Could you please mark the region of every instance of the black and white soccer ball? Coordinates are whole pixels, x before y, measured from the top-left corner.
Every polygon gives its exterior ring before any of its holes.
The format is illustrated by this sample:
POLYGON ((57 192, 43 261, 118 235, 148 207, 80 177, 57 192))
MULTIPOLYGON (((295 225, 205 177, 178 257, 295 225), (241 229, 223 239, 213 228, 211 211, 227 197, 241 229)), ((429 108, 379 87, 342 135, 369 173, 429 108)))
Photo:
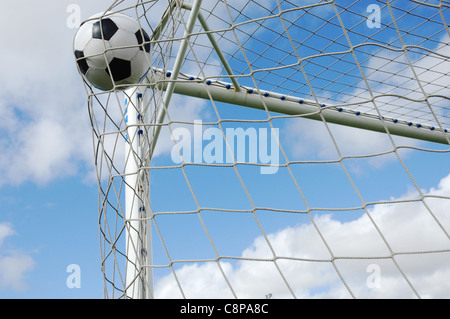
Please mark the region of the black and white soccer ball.
POLYGON ((94 15, 82 23, 74 39, 74 51, 79 71, 92 86, 104 91, 113 89, 122 90, 137 84, 144 78, 150 67, 150 39, 145 30, 140 27, 138 21, 122 13, 107 13, 94 15))

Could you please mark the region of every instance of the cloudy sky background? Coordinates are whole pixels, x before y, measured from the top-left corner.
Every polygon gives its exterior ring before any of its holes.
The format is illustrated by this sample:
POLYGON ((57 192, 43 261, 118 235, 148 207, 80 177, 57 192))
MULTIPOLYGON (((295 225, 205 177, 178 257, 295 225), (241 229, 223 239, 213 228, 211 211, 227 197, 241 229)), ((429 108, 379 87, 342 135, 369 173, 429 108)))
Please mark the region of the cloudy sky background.
MULTIPOLYGON (((1 78, 0 107, 1 125, 0 185, 1 189, 0 202, 1 219, 0 224, 0 297, 5 298, 19 298, 102 297, 102 281, 99 275, 98 240, 96 221, 97 188, 92 178, 92 143, 84 89, 74 65, 72 49, 72 42, 76 29, 69 28, 68 19, 73 12, 66 12, 73 1, 17 1, 4 8, 1 13, 1 29, 0 40, 5 49, 0 67, 1 78), (77 291, 66 287, 67 267, 72 264, 79 264, 85 285, 92 283, 92 287, 83 287, 77 291), (12 23, 16 25, 13 33, 11 28, 12 23)), ((105 1, 92 2, 78 1, 82 17, 86 18, 107 5, 105 1)))
MULTIPOLYGON (((85 90, 76 69, 72 51, 72 43, 76 30, 71 24, 72 4, 79 6, 82 20, 108 7, 111 1, 34 1, 21 0, 12 2, 0 12, 0 39, 3 49, 0 65, 0 240, 0 298, 103 298, 103 292, 98 241, 98 190, 94 173, 91 130, 87 110, 85 90), (81 270, 81 288, 69 289, 66 282, 69 275, 66 268, 73 264, 79 265, 81 270)), ((426 201, 443 227, 438 225, 421 202, 406 202, 400 205, 372 205, 368 210, 395 251, 424 250, 449 250, 449 239, 442 230, 450 231, 449 200, 434 198, 426 201)), ((366 202, 392 199, 401 200, 421 197, 395 157, 391 155, 360 161, 347 160, 348 169, 366 202), (368 179, 384 187, 376 187, 367 183, 368 179), (396 175, 398 171, 403 171, 401 182, 396 175)), ((334 255, 357 256, 368 254, 386 256, 389 252, 365 213, 346 220, 336 219, 332 212, 316 215, 315 223, 322 231, 334 255)), ((278 263, 297 297, 350 297, 329 263, 293 262, 286 258, 278 263)), ((273 250, 280 256, 303 258, 330 258, 330 254, 311 223, 284 224, 267 219, 264 226, 273 250)), ((292 296, 271 262, 256 268, 251 262, 237 262, 225 260, 220 263, 238 297, 264 296, 269 293, 278 298, 292 296), (265 281, 269 272, 273 281, 265 281)), ((450 277, 450 258, 448 254, 428 254, 426 259, 408 255, 398 257, 399 264, 405 267, 416 289, 425 297, 449 297, 450 284, 442 279, 450 277)), ((438 154, 407 150, 398 150, 425 195, 450 196, 449 153, 438 154)), ((335 158, 335 148, 323 124, 297 119, 286 121, 280 138, 288 144, 291 156, 309 156, 315 159, 335 158)), ((346 260, 336 260, 355 295, 362 297, 413 295, 390 260, 376 260, 383 268, 383 283, 379 289, 370 289, 364 284, 368 275, 367 268, 372 262, 353 263, 346 260)), ((187 297, 215 297, 232 296, 216 264, 189 264, 179 268, 178 278, 184 287, 187 297)), ((319 172, 311 167, 317 173, 294 172, 302 177, 301 186, 313 207, 334 207, 336 191, 343 196, 342 200, 358 202, 357 196, 350 197, 341 186, 330 179, 324 186, 316 180, 325 180, 338 171, 333 168, 319 172)), ((386 136, 331 125, 330 129, 343 155, 366 154, 390 150, 386 136)), ((230 224, 222 226, 242 235, 243 241, 232 248, 224 246, 223 250, 245 258, 272 258, 266 240, 255 232, 234 229, 230 224)), ((195 111, 183 109, 185 99, 176 96, 172 114, 184 119, 209 118, 203 102, 195 104, 195 111)), ((156 297, 180 297, 174 278, 166 272, 157 277, 156 297)), ((290 196, 277 190, 258 193, 258 182, 270 184, 269 176, 264 180, 247 180, 256 201, 268 200, 268 196, 290 196)), ((443 147, 403 139, 395 140, 408 145, 447 149, 443 147)), ((293 197, 288 197, 287 206, 296 206, 293 197)), ((166 156, 170 146, 159 151, 166 156)), ((339 169, 342 178, 347 180, 343 171, 339 169)), ((441 69, 450 69, 447 62, 441 69)))

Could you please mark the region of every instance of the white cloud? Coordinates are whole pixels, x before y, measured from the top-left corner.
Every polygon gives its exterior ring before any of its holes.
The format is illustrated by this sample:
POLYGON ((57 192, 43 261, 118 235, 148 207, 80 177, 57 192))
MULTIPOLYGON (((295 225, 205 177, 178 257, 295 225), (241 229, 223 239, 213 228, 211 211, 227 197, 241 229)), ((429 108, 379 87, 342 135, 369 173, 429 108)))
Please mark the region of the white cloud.
POLYGON ((0 245, 2 245, 5 239, 15 233, 13 229, 12 228, 11 224, 7 223, 0 223, 0 245))
MULTIPOLYGON (((277 257, 278 267, 297 298, 346 298, 351 297, 336 272, 331 262, 333 254, 336 267, 356 298, 406 298, 416 296, 393 261, 397 263, 420 296, 426 298, 449 298, 450 285, 447 279, 450 274, 450 252, 431 253, 435 251, 450 249, 448 234, 450 230, 450 219, 447 213, 450 209, 450 200, 444 200, 431 204, 436 198, 428 198, 424 201, 432 210, 442 227, 436 221, 422 202, 409 202, 374 205, 368 212, 383 236, 381 236, 370 219, 365 214, 351 221, 342 221, 332 215, 323 215, 313 219, 326 243, 326 246, 312 223, 292 226, 266 236, 277 257), (373 266, 379 270, 380 280, 378 288, 367 283, 373 273, 373 266), (380 257, 373 259, 365 259, 359 257, 380 257), (390 249, 396 254, 392 260, 390 249), (322 260, 322 262, 313 262, 309 260, 322 260), (303 261, 292 259, 301 257, 303 261), (390 248, 387 247, 383 235, 390 248)), ((222 269, 236 294, 240 298, 262 298, 270 292, 274 298, 291 298, 292 296, 273 262, 255 262, 257 258, 272 259, 273 255, 264 237, 259 237, 254 240, 252 245, 243 251, 240 257, 246 260, 233 263, 226 260, 220 260, 222 269)), ((233 297, 217 265, 213 262, 204 264, 193 264, 184 266, 175 272, 186 297, 191 298, 222 298, 233 297)), ((181 297, 178 287, 172 275, 168 275, 157 281, 155 289, 157 298, 174 298, 181 297)), ((437 187, 424 192, 425 195, 450 196, 450 175, 441 180, 437 187)), ((411 199, 414 194, 407 194, 397 200, 411 199)))
POLYGON ((35 264, 34 260, 30 256, 23 254, 18 253, 16 254, 12 254, 8 256, 0 256, 0 288, 6 289, 10 288, 16 291, 23 291, 28 287, 25 281, 25 274, 33 269, 35 264))
MULTIPOLYGON (((27 287, 25 275, 34 268, 35 262, 31 256, 18 250, 11 250, 5 251, 4 248, 0 254, 0 289, 11 289, 17 291, 24 291, 27 287)), ((3 244, 5 239, 15 234, 11 224, 7 223, 0 223, 0 248, 3 244)))
MULTIPOLYGON (((0 27, 11 32, 2 32, 0 39, 3 44, 1 71, 3 75, 0 81, 0 115, 2 119, 0 126, 0 145, 2 149, 0 157, 0 185, 21 183, 30 180, 39 183, 44 183, 57 178, 75 174, 80 165, 92 166, 92 150, 91 133, 86 103, 86 95, 76 68, 72 51, 72 43, 75 30, 68 28, 66 21, 69 14, 66 11, 69 1, 54 2, 46 1, 38 3, 26 2, 27 9, 23 10, 24 3, 19 1, 13 3, 0 13, 0 27), (42 17, 46 18, 46 23, 42 23, 42 17), (17 23, 18 20, 27 23, 17 23)), ((78 1, 84 16, 89 15, 88 8, 96 8, 85 1, 78 1)))

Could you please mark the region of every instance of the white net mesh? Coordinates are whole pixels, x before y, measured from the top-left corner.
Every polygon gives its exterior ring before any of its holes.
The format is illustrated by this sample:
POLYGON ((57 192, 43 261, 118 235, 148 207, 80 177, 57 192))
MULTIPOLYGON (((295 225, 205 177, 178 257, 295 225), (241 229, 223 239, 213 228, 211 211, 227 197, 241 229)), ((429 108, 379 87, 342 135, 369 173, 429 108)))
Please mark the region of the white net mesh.
POLYGON ((188 38, 185 34, 194 2, 161 1, 115 1, 106 11, 124 13, 135 18, 151 37, 151 70, 138 92, 114 90, 103 92, 87 86, 100 191, 99 222, 106 297, 129 297, 131 289, 143 289, 145 297, 166 298, 332 298, 449 297, 450 245, 449 105, 450 89, 449 2, 445 1, 291 1, 202 1, 199 18, 188 38), (376 119, 379 133, 330 123, 327 113, 348 115, 350 126, 360 126, 353 119, 376 119), (127 217, 125 198, 126 188, 134 190, 139 216, 127 217), (260 109, 239 106, 231 100, 237 93, 260 102, 260 109), (172 74, 179 49, 185 39, 189 39, 179 77, 172 74), (214 37, 234 76, 230 77, 208 35, 214 37), (290 103, 295 112, 282 114, 271 108, 278 103, 290 103), (163 105, 170 82, 177 82, 174 95, 168 105, 163 105), (296 113, 294 105, 308 104, 315 108, 313 113, 296 113), (398 127, 404 128, 413 139, 390 134, 398 127), (161 129, 154 153, 151 147, 155 130, 161 129), (132 126, 127 120, 131 113, 140 117, 132 126), (132 186, 126 179, 132 175, 140 176, 132 186), (156 122, 162 109, 166 110, 164 121, 156 122), (439 143, 428 142, 430 133, 439 143), (131 161, 136 169, 127 173, 131 161), (133 231, 138 236, 126 238, 133 231))

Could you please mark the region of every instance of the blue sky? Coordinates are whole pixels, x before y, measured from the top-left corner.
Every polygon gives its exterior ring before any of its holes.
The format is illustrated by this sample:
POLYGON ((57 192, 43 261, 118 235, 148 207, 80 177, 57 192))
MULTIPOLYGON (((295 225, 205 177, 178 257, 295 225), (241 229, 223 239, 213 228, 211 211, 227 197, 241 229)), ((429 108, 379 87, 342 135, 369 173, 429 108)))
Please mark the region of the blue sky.
POLYGON ((1 291, 1 298, 102 298, 102 282, 99 264, 98 232, 96 208, 97 204, 96 185, 85 185, 75 178, 67 178, 62 181, 51 182, 41 186, 28 183, 19 186, 3 187, 1 201, 2 223, 7 223, 14 232, 11 236, 5 239, 2 245, 2 256, 10 256, 14 257, 25 256, 33 260, 24 259, 22 263, 26 270, 21 278, 17 278, 18 283, 16 288, 4 284, 1 291), (68 289, 65 281, 69 275, 67 267, 72 264, 77 264, 81 267, 82 285, 80 289, 68 289))
MULTIPOLYGON (((17 27, 15 35, 3 31, 0 37, 6 49, 4 56, 9 63, 2 62, 1 118, 2 146, 0 218, 5 230, 0 236, 0 254, 2 261, 0 285, 0 298, 103 298, 103 290, 98 243, 98 188, 93 179, 88 177, 93 165, 83 159, 83 148, 90 149, 88 134, 66 139, 75 133, 69 123, 84 130, 89 129, 89 120, 87 116, 84 89, 74 66, 72 48, 73 37, 76 31, 69 22, 73 1, 43 2, 22 1, 14 4, 2 11, 2 29, 7 30, 7 24, 18 20, 27 22, 17 27), (68 276, 67 267, 72 264, 80 265, 82 282, 81 288, 69 289, 66 284, 68 276), (44 16, 48 23, 41 23, 44 16)), ((98 11, 104 4, 93 5, 86 1, 78 1, 81 18, 85 18, 98 11)))
MULTIPOLYGON (((98 188, 94 170, 91 131, 84 87, 76 69, 71 45, 76 31, 72 23, 78 8, 81 20, 107 8, 109 1, 46 1, 25 1, 12 3, 0 13, 0 27, 7 31, 15 20, 26 21, 12 33, 1 32, 0 42, 5 43, 0 72, 0 128, 0 298, 103 298, 103 281, 100 264, 98 213, 98 188), (69 288, 67 267, 74 264, 80 267, 81 288, 69 288)), ((263 207, 302 211, 307 209, 293 180, 298 184, 316 222, 336 256, 375 254, 385 255, 386 251, 363 210, 357 209, 340 213, 330 209, 362 206, 360 195, 395 251, 449 249, 448 239, 430 217, 422 203, 406 201, 420 197, 406 170, 393 153, 367 158, 351 158, 356 154, 368 155, 392 150, 387 136, 329 125, 342 156, 351 156, 341 161, 326 164, 304 163, 290 165, 291 173, 284 166, 274 175, 260 175, 258 167, 238 165, 237 169, 257 209, 255 214, 233 212, 225 214, 212 210, 202 210, 200 215, 220 255, 250 258, 272 258, 257 221, 279 256, 302 258, 327 258, 327 252, 307 215, 280 211, 275 214, 263 207), (392 200, 404 200, 398 206, 373 202, 392 200)), ((434 152, 400 147, 398 154, 419 188, 427 197, 426 202, 448 234, 450 230, 448 215, 450 190, 448 146, 395 138, 397 144, 448 152, 434 152)), ((271 118, 271 123, 280 130, 280 138, 289 160, 315 161, 340 159, 324 123, 299 119, 271 118)), ((185 171, 201 207, 249 210, 252 206, 234 169, 229 167, 214 171, 187 165, 185 171)), ((172 260, 216 258, 215 253, 196 214, 176 215, 158 214, 156 220, 172 260)), ((297 297, 349 297, 329 263, 298 265, 286 258, 280 261, 279 266, 292 284, 297 297), (321 282, 321 278, 329 278, 329 284, 321 282), (297 276, 310 271, 312 276, 297 276)), ((255 296, 262 298, 269 293, 279 298, 291 295, 280 281, 261 279, 279 277, 272 265, 260 267, 226 258, 220 262, 239 297, 255 296)), ((197 207, 181 170, 176 168, 167 171, 155 170, 152 174, 152 207, 156 212, 193 210, 197 207)), ((173 120, 213 122, 226 119, 267 119, 267 113, 217 103, 218 117, 209 102, 174 97, 169 114, 173 120)), ((409 255, 398 259, 423 297, 448 297, 449 286, 434 286, 450 273, 448 252, 419 262, 409 255)), ((175 265, 186 296, 232 296, 212 263, 180 263, 175 265), (212 290, 200 290, 203 283, 212 290)), ((338 265, 354 292, 362 296, 397 296, 394 287, 399 287, 397 293, 411 295, 387 260, 377 260, 387 278, 382 289, 372 290, 365 288, 367 263, 351 264, 351 260, 338 260, 338 265)), ((155 271, 157 296, 174 297, 179 293, 168 267, 155 271)), ((260 87, 271 91, 278 83, 283 93, 296 90, 296 94, 308 94, 308 88, 294 83, 280 84, 275 77, 265 77, 260 87)), ((369 72, 368 80, 380 90, 406 84, 393 76, 369 72)), ((163 132, 160 153, 151 164, 157 166, 174 165, 169 152, 173 144, 163 132)), ((370 29, 362 22, 353 27, 352 41, 359 41, 355 33, 370 34, 375 41, 384 41, 387 34, 395 40, 395 34, 370 29)), ((399 66, 404 60, 392 56, 391 65, 374 58, 366 60, 364 66, 376 66, 382 70, 398 70, 398 75, 409 76, 399 66)), ((424 50, 410 56, 422 67, 429 65, 431 70, 448 70, 449 61, 436 65, 432 59, 421 59, 424 50)), ((155 238, 155 265, 166 265, 168 260, 159 241, 155 238)), ((317 9, 318 18, 311 18, 310 27, 319 27, 323 22, 318 16, 329 17, 332 13, 329 7, 317 9)), ((356 85, 352 92, 355 100, 367 98, 367 92, 356 85)), ((446 84, 442 90, 427 84, 425 90, 449 96, 446 84)), ((331 51, 345 47, 345 39, 341 37, 327 49, 331 51)), ((342 102, 339 94, 321 92, 328 101, 342 102)), ((404 29, 423 20, 413 22, 402 18, 398 24, 404 29)), ((311 73, 323 71, 319 66, 307 63, 306 71, 311 73)), ((312 46, 302 47, 302 54, 311 55, 318 53, 312 46)), ((248 43, 256 52, 246 52, 253 59, 262 43, 248 43)), ((314 87, 323 85, 327 81, 319 77, 310 79, 314 87)), ((351 9, 365 16, 365 5, 354 5, 351 9)), ((389 25, 390 14, 385 7, 380 18, 389 25)), ((377 48, 361 47, 360 58, 377 48)), ((224 40, 223 47, 228 53, 237 49, 224 40)), ((269 129, 268 122, 245 125, 269 129)), ((421 45, 436 50, 436 43, 426 41, 421 45)), ((434 83, 448 83, 448 73, 434 83)), ((292 33, 299 36, 308 30, 292 29, 292 33)), ((224 126, 245 126, 238 123, 223 122, 224 126)), ((430 14, 431 9, 421 11, 416 8, 415 13, 430 14)), ((289 74, 290 69, 281 68, 278 74, 289 74)), ((336 69, 344 70, 346 63, 335 65, 336 69)), ((431 23, 423 26, 424 30, 437 26, 431 23)), ((436 33, 435 40, 449 38, 436 33)), ((416 39, 405 35, 405 40, 413 43, 416 39)), ((450 51, 446 48, 440 52, 448 57, 450 51)), ((322 76, 333 76, 333 72, 327 70, 322 76)), ((281 62, 291 64, 295 56, 281 62)), ((327 36, 327 28, 322 28, 320 34, 327 36)), ((187 65, 188 71, 195 70, 195 65, 187 65)), ((260 10, 246 12, 257 16, 260 10)), ((158 20, 156 15, 151 17, 151 24, 158 20)), ((209 62, 218 63, 213 55, 209 62)), ((423 72, 423 78, 428 79, 429 73, 423 72)), ((227 1, 234 6, 239 1, 227 1)), ((258 63, 270 63, 261 58, 258 63)), ((251 29, 252 23, 242 30, 251 29)), ((434 21, 439 20, 433 11, 434 21)), ((221 23, 211 18, 211 23, 221 23)))

